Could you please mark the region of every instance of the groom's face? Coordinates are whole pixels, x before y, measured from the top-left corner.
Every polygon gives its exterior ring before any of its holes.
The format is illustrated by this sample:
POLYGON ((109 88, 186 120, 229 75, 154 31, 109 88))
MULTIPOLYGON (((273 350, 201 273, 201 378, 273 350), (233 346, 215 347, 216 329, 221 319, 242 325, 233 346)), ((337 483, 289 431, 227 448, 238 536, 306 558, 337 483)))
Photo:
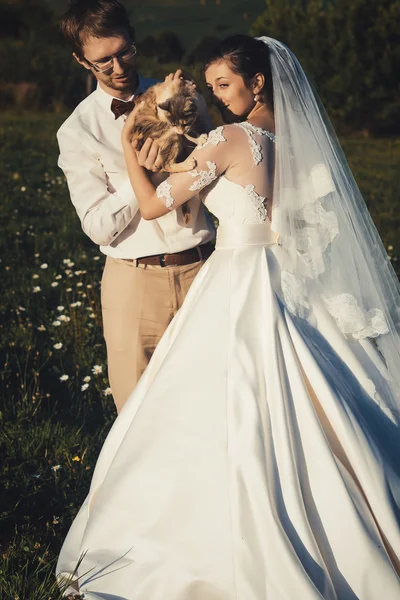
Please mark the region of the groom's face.
POLYGON ((85 41, 83 48, 83 58, 74 55, 78 62, 91 71, 104 89, 116 97, 128 94, 133 93, 137 78, 136 69, 136 57, 132 56, 125 60, 120 57, 124 55, 125 50, 129 53, 132 43, 132 41, 127 33, 123 32, 112 37, 99 38, 95 37, 88 37, 85 41), (111 58, 111 67, 105 71, 102 71, 104 63, 111 58))

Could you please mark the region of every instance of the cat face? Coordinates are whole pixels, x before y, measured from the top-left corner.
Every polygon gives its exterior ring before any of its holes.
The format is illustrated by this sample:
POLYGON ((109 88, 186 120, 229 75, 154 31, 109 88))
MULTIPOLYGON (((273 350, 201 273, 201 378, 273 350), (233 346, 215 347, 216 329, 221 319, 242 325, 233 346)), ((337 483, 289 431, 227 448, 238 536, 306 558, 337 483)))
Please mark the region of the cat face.
POLYGON ((177 129, 178 133, 184 134, 192 127, 198 116, 198 111, 196 103, 196 96, 197 94, 195 86, 190 82, 181 79, 172 81, 168 84, 160 84, 156 96, 156 100, 158 108, 158 114, 160 119, 168 122, 177 129))

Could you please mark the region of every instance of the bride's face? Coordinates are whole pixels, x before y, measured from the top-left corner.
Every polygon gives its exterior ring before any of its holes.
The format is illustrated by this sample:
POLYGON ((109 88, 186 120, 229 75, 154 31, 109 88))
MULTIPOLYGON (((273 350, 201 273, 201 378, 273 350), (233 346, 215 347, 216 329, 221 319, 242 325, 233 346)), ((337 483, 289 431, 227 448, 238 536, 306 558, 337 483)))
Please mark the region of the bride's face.
POLYGON ((205 73, 207 87, 212 94, 212 100, 220 111, 224 122, 228 123, 240 121, 246 118, 254 106, 254 91, 247 86, 241 76, 233 72, 230 67, 228 62, 224 60, 220 60, 207 66, 205 73))

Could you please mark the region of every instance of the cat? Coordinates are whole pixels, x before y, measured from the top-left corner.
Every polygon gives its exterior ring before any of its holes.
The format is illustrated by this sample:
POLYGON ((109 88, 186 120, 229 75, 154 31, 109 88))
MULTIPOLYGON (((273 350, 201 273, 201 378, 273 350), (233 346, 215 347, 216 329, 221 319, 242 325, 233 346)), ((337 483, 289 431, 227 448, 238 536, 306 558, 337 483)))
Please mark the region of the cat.
POLYGON ((149 137, 157 141, 162 161, 160 172, 164 171, 170 173, 190 171, 196 167, 196 160, 190 157, 183 159, 187 152, 185 139, 197 145, 203 143, 208 136, 204 134, 194 138, 189 133, 199 115, 197 105, 198 93, 194 84, 189 80, 178 79, 168 83, 164 82, 154 85, 138 98, 133 109, 128 118, 132 133, 132 142, 138 140, 138 150, 142 146, 145 140, 149 137))

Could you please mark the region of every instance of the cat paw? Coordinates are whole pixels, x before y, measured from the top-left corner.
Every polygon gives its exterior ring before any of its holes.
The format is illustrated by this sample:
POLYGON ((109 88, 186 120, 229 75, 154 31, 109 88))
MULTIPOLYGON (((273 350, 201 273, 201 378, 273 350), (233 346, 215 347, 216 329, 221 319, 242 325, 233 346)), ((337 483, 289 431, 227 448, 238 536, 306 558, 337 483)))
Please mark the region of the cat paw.
POLYGON ((172 163, 164 165, 163 171, 171 173, 177 173, 186 172, 194 169, 197 165, 197 161, 193 158, 188 158, 184 161, 179 163, 172 163))
POLYGON ((208 139, 208 135, 204 133, 205 134, 201 134, 197 139, 197 145, 200 146, 201 146, 206 143, 207 139, 208 139))
POLYGON ((196 165, 197 167, 197 163, 196 159, 192 158, 188 158, 182 163, 185 167, 185 170, 189 171, 195 169, 196 165))

